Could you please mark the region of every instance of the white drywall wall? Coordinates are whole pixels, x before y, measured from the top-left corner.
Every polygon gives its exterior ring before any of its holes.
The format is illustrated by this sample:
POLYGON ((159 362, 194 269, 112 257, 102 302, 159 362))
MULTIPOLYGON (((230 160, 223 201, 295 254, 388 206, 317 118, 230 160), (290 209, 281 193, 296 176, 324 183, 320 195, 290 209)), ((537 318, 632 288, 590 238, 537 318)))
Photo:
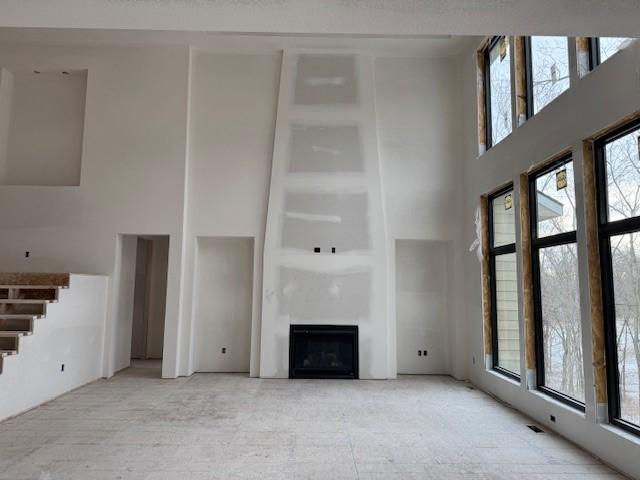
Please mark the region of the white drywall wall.
POLYGON ((201 372, 249 372, 250 360, 253 293, 253 275, 254 251, 253 238, 231 237, 200 237, 197 241, 197 264, 196 289, 194 310, 195 370, 201 372))
MULTIPOLYGON (((0 186, 0 204, 20 207, 0 209, 0 223, 3 227, 0 243, 0 265, 7 271, 75 271, 113 275, 116 265, 116 239, 118 234, 165 234, 171 237, 170 245, 165 346, 166 360, 163 364, 163 374, 171 378, 180 372, 178 363, 180 270, 181 266, 189 60, 189 47, 146 48, 24 47, 1 45, 0 50, 0 66, 12 71, 55 70, 88 70, 82 169, 80 187, 41 187, 0 186), (23 253, 28 250, 32 253, 28 259, 23 253)), ((107 342, 111 347, 106 350, 105 375, 111 374, 115 367, 113 332, 117 320, 115 299, 116 285, 111 283, 107 342)))
MULTIPOLYGON (((281 64, 281 54, 233 54, 192 52, 186 47, 127 48, 14 46, 0 45, 0 66, 12 71, 55 70, 88 70, 81 186, 48 188, 0 186, 1 205, 21 205, 19 209, 0 209, 3 233, 0 237, 0 262, 5 270, 30 271, 80 271, 110 275, 105 376, 128 364, 127 313, 131 309, 117 302, 121 250, 117 248, 117 235, 170 235, 163 373, 168 377, 194 372, 191 323, 196 237, 201 236, 238 236, 255 238, 251 373, 258 376, 262 285, 262 255, 281 64)), ((440 188, 450 189, 457 180, 455 173, 458 163, 454 148, 449 148, 451 119, 444 110, 453 97, 454 70, 448 60, 426 60, 414 58, 387 58, 376 61, 375 81, 377 116, 382 167, 391 181, 382 180, 385 196, 394 213, 387 238, 416 238, 459 241, 450 225, 455 211, 449 198, 440 188), (416 156, 424 135, 428 135, 433 154, 416 156), (429 189, 416 180, 422 176, 428 181, 429 189)), ((388 333, 388 355, 395 361, 395 325, 388 333)), ((391 298, 396 288, 390 286, 391 298)))
MULTIPOLYGON (((255 238, 252 331, 251 375, 258 376, 262 278, 262 254, 268 195, 281 59, 281 54, 243 55, 196 52, 194 56, 191 86, 191 107, 189 137, 189 178, 186 251, 184 259, 188 282, 194 276, 196 237, 203 236, 251 237, 255 238)), ((189 364, 189 372, 195 371, 192 329, 192 298, 194 293, 191 283, 186 283, 184 290, 184 319, 183 351, 187 353, 183 361, 189 364)))
POLYGON ((70 288, 60 290, 58 303, 47 304, 47 317, 34 320, 33 335, 20 337, 19 354, 4 359, 3 372, 0 376, 0 420, 18 414, 101 377, 104 327, 106 319, 107 278, 103 276, 71 275, 70 288))
POLYGON ((13 97, 14 79, 13 74, 4 68, 0 68, 0 184, 5 184, 7 165, 8 141, 11 116, 11 110, 13 97))
MULTIPOLYGON (((579 253, 579 270, 582 301, 584 364, 586 392, 586 413, 584 414, 552 400, 548 397, 484 369, 480 265, 474 252, 466 254, 464 260, 466 292, 463 296, 467 314, 465 330, 469 347, 466 360, 471 379, 474 383, 512 405, 544 425, 557 431, 633 477, 640 478, 640 465, 637 456, 640 446, 640 440, 609 426, 597 424, 594 403, 590 315, 588 304, 586 257, 586 241, 582 203, 582 140, 640 110, 640 43, 636 43, 613 57, 582 79, 573 81, 570 89, 481 157, 477 158, 476 91, 475 49, 471 50, 461 57, 461 70, 463 82, 461 96, 464 107, 463 125, 465 202, 463 218, 465 222, 465 239, 469 244, 475 237, 475 212, 481 195, 509 181, 516 185, 515 199, 517 208, 519 174, 568 148, 573 150, 578 218, 577 238, 579 253), (556 417, 556 423, 549 422, 550 414, 556 417)), ((520 233, 518 224, 515 237, 519 240, 520 233)), ((520 318, 522 318, 522 302, 520 302, 520 318)), ((519 250, 518 259, 521 263, 521 254, 519 250)))
POLYGON ((114 373, 129 366, 131 357, 131 343, 134 308, 136 272, 137 247, 138 237, 131 235, 120 235, 118 241, 119 256, 120 260, 114 276, 114 284, 117 290, 114 300, 117 308, 115 318, 113 339, 114 357, 114 373))
POLYGON ((72 186, 79 185, 80 179, 87 74, 85 70, 73 71, 31 71, 13 71, 14 81, 5 178, 4 183, 10 185, 45 185, 72 186))
POLYGON ((454 298, 451 291, 450 270, 449 266, 453 252, 451 242, 423 240, 397 240, 395 246, 395 264, 397 347, 397 366, 398 374, 446 374, 450 373, 449 324, 449 314, 454 298))
MULTIPOLYGON (((446 291, 458 298, 463 294, 462 252, 466 246, 459 219, 462 211, 462 173, 457 70, 455 62, 449 59, 383 58, 376 58, 375 67, 376 106, 383 186, 387 216, 388 245, 393 249, 397 239, 425 240, 449 244, 452 254, 448 259, 447 269, 450 284, 446 291)), ((445 328, 438 329, 441 338, 431 340, 446 345, 448 371, 458 378, 466 378, 463 305, 455 301, 441 320, 445 328)), ((394 321, 397 309, 395 303, 396 288, 392 282, 390 286, 389 362, 391 371, 395 370, 396 352, 408 348, 403 339, 396 341, 394 321)), ((392 250, 389 256, 391 273, 397 271, 394 265, 396 257, 392 250)), ((439 306, 425 304, 427 316, 437 311, 439 306)))
POLYGON ((289 325, 296 324, 358 325, 359 334, 359 378, 385 378, 396 375, 388 371, 387 262, 386 235, 376 126, 373 57, 346 51, 330 52, 285 50, 282 67, 264 253, 264 280, 262 310, 260 375, 264 377, 289 377, 289 325), (324 172, 314 169, 300 172, 292 158, 293 154, 310 156, 301 165, 326 162, 326 154, 346 160, 335 163, 335 171, 324 172), (296 134, 304 128, 313 129, 313 141, 302 142, 307 148, 296 149, 296 134), (359 172, 353 170, 354 162, 346 157, 360 151, 362 166, 359 172), (357 128, 358 135, 335 135, 332 131, 357 128))

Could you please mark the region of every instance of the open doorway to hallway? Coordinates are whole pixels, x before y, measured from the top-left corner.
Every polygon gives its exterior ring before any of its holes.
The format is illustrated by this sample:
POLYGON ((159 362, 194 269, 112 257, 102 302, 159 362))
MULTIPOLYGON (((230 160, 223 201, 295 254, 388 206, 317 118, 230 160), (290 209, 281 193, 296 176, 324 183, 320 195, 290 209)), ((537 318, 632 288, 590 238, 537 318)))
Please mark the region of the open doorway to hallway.
POLYGON ((135 361, 139 367, 140 362, 146 362, 157 367, 153 369, 160 376, 164 345, 164 339, 169 249, 169 235, 120 235, 120 263, 117 283, 118 287, 118 316, 115 334, 115 347, 114 370, 118 371, 128 367, 135 361))
POLYGON ((166 302, 168 256, 169 237, 145 237, 141 236, 137 239, 132 327, 131 348, 131 359, 162 359, 164 334, 164 323, 166 302))

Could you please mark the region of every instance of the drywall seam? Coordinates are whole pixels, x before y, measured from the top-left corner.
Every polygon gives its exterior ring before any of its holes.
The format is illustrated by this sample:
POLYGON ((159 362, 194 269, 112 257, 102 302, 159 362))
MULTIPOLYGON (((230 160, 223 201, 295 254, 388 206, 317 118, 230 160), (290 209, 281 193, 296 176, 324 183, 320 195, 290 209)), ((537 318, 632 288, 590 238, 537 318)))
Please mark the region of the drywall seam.
POLYGON ((13 99, 14 79, 13 74, 8 70, 4 68, 0 68, 0 185, 5 183, 6 179, 8 163, 8 147, 11 115, 13 99))

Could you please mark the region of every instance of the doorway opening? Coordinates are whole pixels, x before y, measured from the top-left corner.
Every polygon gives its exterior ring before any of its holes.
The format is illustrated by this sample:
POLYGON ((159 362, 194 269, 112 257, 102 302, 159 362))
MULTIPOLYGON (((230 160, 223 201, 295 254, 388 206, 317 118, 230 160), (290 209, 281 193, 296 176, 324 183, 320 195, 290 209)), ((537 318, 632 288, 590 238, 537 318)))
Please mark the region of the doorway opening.
POLYGON ((115 346, 114 371, 118 371, 133 365, 149 369, 149 375, 160 377, 163 357, 169 250, 169 235, 120 235, 120 266, 118 284, 118 315, 115 336, 115 346))

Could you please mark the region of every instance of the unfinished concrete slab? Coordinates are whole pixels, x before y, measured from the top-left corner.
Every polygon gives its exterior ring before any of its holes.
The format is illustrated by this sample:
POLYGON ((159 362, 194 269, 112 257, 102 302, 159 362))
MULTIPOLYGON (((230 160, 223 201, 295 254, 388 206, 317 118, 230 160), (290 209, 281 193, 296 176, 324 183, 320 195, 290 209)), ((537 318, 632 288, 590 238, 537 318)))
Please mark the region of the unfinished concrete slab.
POLYGON ((159 379, 159 362, 140 362, 109 380, 101 380, 67 394, 51 402, 0 424, 0 479, 81 479, 190 479, 194 480, 233 479, 496 479, 519 478, 557 479, 578 478, 623 478, 580 449, 552 433, 535 433, 527 427, 532 421, 465 383, 443 376, 404 376, 394 381, 365 381, 252 379, 240 374, 201 374, 170 381, 159 379))

